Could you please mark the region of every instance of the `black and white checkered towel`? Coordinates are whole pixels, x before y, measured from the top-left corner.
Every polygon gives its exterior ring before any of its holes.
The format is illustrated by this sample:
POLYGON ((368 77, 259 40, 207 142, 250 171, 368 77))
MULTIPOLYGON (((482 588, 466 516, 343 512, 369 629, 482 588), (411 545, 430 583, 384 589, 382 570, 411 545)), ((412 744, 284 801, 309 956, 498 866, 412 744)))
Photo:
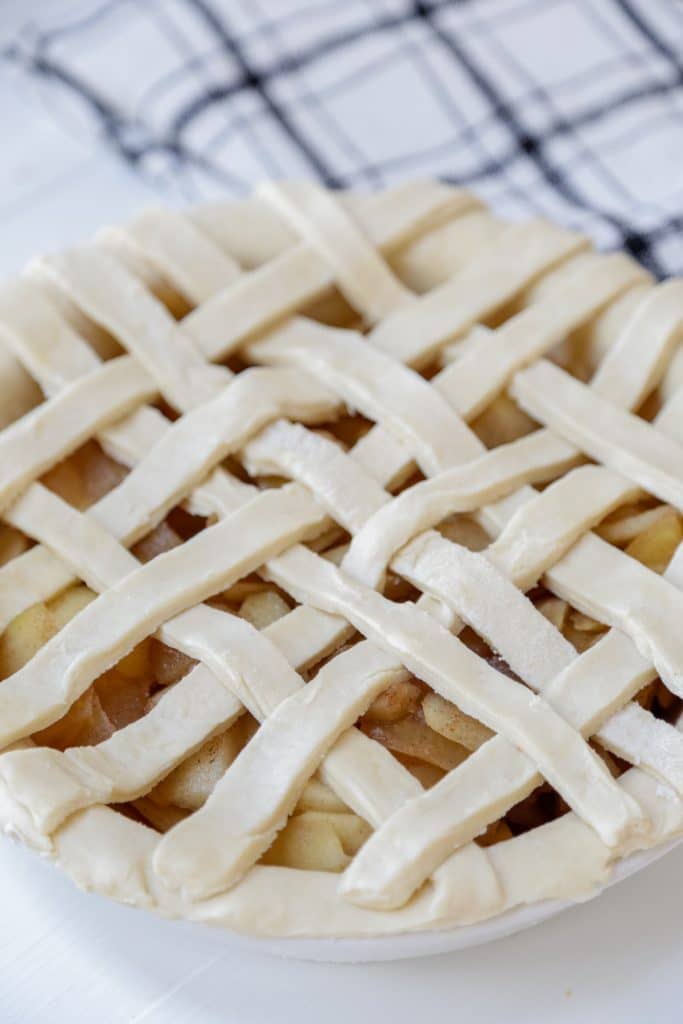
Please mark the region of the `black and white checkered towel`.
POLYGON ((411 176, 436 176, 470 186, 503 213, 514 216, 538 213, 589 232, 602 246, 624 245, 658 274, 683 270, 683 6, 676 0, 188 0, 46 0, 26 6, 1 29, 0 66, 13 69, 19 82, 38 84, 50 116, 77 136, 95 138, 163 192, 196 198, 246 191, 262 178, 315 176, 335 186, 374 186, 411 176))

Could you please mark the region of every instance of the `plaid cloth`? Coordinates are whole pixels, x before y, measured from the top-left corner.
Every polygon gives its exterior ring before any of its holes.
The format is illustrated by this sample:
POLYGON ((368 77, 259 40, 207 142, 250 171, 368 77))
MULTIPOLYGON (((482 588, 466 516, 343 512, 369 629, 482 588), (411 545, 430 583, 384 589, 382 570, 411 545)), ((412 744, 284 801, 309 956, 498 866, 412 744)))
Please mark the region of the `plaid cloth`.
POLYGON ((683 270, 683 6, 675 0, 287 0, 45 0, 11 18, 0 44, 0 72, 12 73, 14 85, 38 85, 48 115, 82 145, 84 138, 106 147, 164 194, 193 199, 244 192, 262 178, 314 176, 334 186, 377 186, 410 176, 435 176, 471 187, 502 213, 516 217, 537 213, 589 232, 601 247, 624 246, 659 275, 683 270))

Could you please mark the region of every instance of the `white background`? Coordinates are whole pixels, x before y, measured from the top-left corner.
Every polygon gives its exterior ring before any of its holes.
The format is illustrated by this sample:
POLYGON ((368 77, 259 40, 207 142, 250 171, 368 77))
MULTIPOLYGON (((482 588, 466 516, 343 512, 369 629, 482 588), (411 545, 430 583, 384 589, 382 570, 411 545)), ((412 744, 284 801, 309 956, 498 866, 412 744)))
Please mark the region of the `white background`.
POLYGON ((0 1020, 5 1024, 97 1022, 103 1024, 268 1024, 281 1021, 294 1024, 365 1024, 433 1024, 482 1022, 540 1024, 609 1024, 659 1024, 683 1020, 680 977, 683 958, 681 876, 683 851, 680 847, 647 870, 617 886, 592 902, 571 909, 543 925, 490 945, 446 956, 375 965, 333 965, 302 963, 242 951, 227 934, 199 932, 77 892, 57 870, 25 850, 3 841, 0 845, 0 1020))
MULTIPOLYGON (((291 1021, 336 1023, 358 1019, 396 1022, 451 1021, 600 1022, 665 1022, 681 1020, 683 944, 682 848, 587 906, 580 906, 533 930, 483 948, 427 960, 363 966, 340 966, 297 963, 246 952, 221 933, 199 933, 82 895, 54 869, 26 851, 0 841, 0 1023, 9 1024, 87 1022, 165 1024, 291 1021)), ((4 132, 0 165, 0 274, 5 275, 38 251, 89 234, 104 223, 124 219, 154 198, 150 188, 96 147, 67 137, 29 98, 19 94, 0 69, 0 121, 4 132)))

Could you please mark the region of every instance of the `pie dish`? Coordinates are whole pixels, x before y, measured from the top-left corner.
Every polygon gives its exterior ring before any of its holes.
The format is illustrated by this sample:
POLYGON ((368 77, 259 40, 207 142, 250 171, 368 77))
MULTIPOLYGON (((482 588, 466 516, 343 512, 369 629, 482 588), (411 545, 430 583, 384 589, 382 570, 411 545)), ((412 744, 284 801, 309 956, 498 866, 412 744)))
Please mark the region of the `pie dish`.
POLYGON ((540 220, 505 225, 468 192, 433 182, 411 182, 377 195, 336 194, 306 183, 267 184, 246 201, 146 212, 127 227, 104 230, 95 242, 39 259, 0 292, 0 676, 0 817, 4 830, 56 861, 80 886, 132 905, 257 936, 335 938, 384 936, 460 927, 539 901, 588 899, 636 852, 663 848, 683 832, 683 736, 677 727, 683 694, 683 356, 683 282, 657 283, 627 255, 594 253, 583 236, 540 220))

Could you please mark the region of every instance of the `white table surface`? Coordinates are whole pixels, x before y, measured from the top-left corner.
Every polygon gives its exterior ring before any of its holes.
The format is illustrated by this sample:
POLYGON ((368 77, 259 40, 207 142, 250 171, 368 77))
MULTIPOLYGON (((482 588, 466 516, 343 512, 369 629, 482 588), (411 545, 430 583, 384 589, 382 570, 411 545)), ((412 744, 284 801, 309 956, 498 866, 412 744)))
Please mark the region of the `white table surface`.
POLYGON ((681 874, 683 870, 683 849, 679 848, 644 872, 618 885, 594 901, 569 910, 543 925, 487 946, 450 955, 395 963, 360 965, 332 965, 295 962, 243 951, 217 932, 198 933, 79 892, 56 869, 25 850, 3 841, 0 845, 0 902, 3 924, 0 936, 0 1020, 5 1024, 70 1024, 79 1021, 107 1024, 262 1024, 279 1021, 334 1024, 370 1020, 403 1024, 426 1021, 491 1022, 525 1021, 529 1024, 615 1022, 639 1024, 661 1024, 682 1020, 680 969, 683 956, 681 874))
MULTIPOLYGON (((678 849, 643 873, 619 885, 594 902, 576 908, 528 932, 479 949, 425 960, 362 966, 317 965, 280 960, 237 949, 216 933, 198 934, 77 892, 57 871, 27 851, 0 840, 0 1023, 5 1024, 96 1022, 100 1024, 209 1024, 215 1022, 325 1021, 378 1020, 398 1024, 422 1020, 560 1022, 665 1022, 682 1020, 680 971, 683 960, 683 900, 679 875, 683 870, 683 849, 678 849)), ((0 116, 4 128, 0 177, 0 275, 6 275, 38 251, 86 236, 104 223, 123 219, 154 198, 151 188, 96 148, 67 137, 34 105, 16 93, 0 73, 0 116)))

